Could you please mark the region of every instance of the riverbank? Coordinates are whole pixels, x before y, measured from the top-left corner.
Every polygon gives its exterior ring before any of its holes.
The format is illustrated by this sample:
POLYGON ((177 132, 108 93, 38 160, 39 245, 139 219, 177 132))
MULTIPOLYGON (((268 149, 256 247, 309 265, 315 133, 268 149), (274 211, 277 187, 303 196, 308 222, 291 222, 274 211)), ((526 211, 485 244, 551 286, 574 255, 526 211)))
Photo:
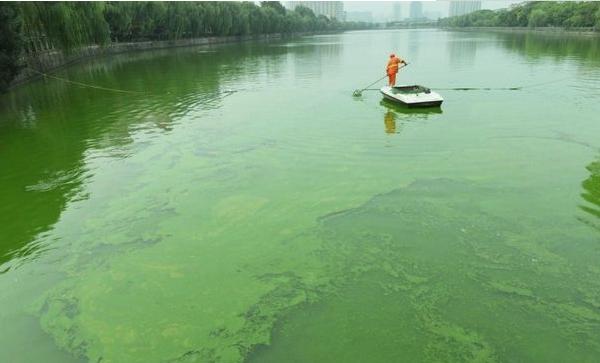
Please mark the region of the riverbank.
POLYGON ((157 41, 113 43, 105 46, 100 46, 96 45, 83 47, 69 54, 59 50, 49 50, 29 55, 25 57, 24 61, 26 65, 11 83, 9 90, 33 80, 40 78, 43 74, 60 68, 69 66, 88 59, 130 52, 135 52, 160 49, 182 47, 191 47, 195 46, 199 47, 208 46, 219 44, 252 41, 270 41, 316 34, 315 32, 306 32, 304 33, 282 34, 269 34, 250 36, 229 36, 207 37, 188 39, 157 41))
POLYGON ((456 31, 489 31, 513 33, 532 33, 530 32, 560 35, 567 34, 573 34, 589 36, 600 36, 600 31, 597 31, 590 27, 580 28, 569 28, 569 29, 558 27, 440 27, 440 29, 456 31))

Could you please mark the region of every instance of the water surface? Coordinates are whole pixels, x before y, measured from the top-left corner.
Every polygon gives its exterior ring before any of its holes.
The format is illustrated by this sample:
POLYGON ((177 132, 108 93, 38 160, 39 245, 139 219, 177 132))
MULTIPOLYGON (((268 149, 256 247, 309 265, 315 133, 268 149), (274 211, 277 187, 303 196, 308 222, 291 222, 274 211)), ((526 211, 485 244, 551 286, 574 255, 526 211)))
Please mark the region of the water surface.
POLYGON ((0 362, 49 362, 441 362, 598 361, 600 354, 600 153, 600 105, 600 38, 559 35, 402 30, 357 32, 307 37, 280 42, 250 43, 127 54, 80 64, 55 73, 57 77, 131 92, 122 93, 86 88, 50 78, 28 84, 0 97, 0 362), (439 89, 445 100, 441 109, 424 112, 407 110, 382 101, 377 91, 366 91, 361 98, 352 98, 352 91, 379 78, 391 50, 411 62, 398 79, 439 89), (500 88, 523 86, 519 91, 482 90, 455 91, 448 88, 500 88))

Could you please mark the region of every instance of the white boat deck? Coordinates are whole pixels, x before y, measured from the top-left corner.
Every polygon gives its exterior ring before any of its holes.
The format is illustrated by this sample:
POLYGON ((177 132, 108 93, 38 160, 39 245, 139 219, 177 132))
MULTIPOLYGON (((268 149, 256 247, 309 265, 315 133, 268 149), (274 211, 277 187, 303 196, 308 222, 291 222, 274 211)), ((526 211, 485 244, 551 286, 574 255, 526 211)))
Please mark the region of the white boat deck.
POLYGON ((392 101, 401 103, 409 107, 433 107, 440 106, 444 99, 437 93, 425 87, 416 85, 401 85, 393 87, 386 86, 381 88, 380 90, 384 97, 392 101))

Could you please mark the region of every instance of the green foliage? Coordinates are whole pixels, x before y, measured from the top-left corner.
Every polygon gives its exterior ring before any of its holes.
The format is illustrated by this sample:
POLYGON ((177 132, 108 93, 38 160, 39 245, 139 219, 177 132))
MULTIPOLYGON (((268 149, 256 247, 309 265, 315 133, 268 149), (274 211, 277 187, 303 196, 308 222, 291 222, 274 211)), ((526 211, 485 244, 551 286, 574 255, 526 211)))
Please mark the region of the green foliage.
POLYGON ((132 17, 131 4, 108 2, 105 9, 105 18, 111 31, 111 41, 117 41, 129 38, 131 34, 132 17))
POLYGON ((316 17, 312 10, 306 7, 302 6, 297 6, 294 10, 297 14, 304 18, 307 18, 307 20, 312 20, 316 18, 316 17))
POLYGON ((533 1, 524 3, 509 9, 503 9, 495 11, 487 10, 483 10, 460 16, 442 19, 438 22, 441 26, 460 27, 543 27, 547 26, 568 28, 595 27, 595 29, 600 29, 600 2, 588 1, 577 2, 571 1, 562 2, 548 1, 533 1))
POLYGON ((135 41, 177 39, 206 36, 254 35, 263 34, 337 30, 366 28, 370 25, 363 23, 341 23, 323 16, 318 17, 307 7, 299 7, 292 11, 288 11, 277 1, 262 1, 259 6, 252 2, 145 2, 90 2, 22 3, 20 7, 24 15, 26 32, 29 36, 42 35, 47 36, 56 46, 67 51, 80 46, 90 44, 103 44, 109 41, 135 41))
POLYGON ((540 9, 537 9, 533 10, 529 17, 528 27, 542 27, 547 25, 548 23, 549 18, 547 14, 544 10, 540 9))
POLYGON ((68 52, 83 45, 92 44, 104 44, 108 42, 110 33, 109 26, 104 17, 105 4, 101 2, 47 2, 41 3, 35 2, 25 3, 19 3, 24 21, 23 31, 25 36, 32 38, 43 36, 47 37, 54 45, 68 52))
POLYGON ((15 3, 5 2, 0 4, 0 91, 5 90, 16 75, 20 68, 20 57, 23 46, 23 40, 21 35, 22 21, 17 4, 15 3))
POLYGON ((259 6, 252 2, 179 2, 143 1, 121 2, 109 1, 105 2, 7 2, 0 4, 0 89, 7 86, 18 71, 18 63, 23 51, 34 52, 50 48, 57 48, 68 53, 78 48, 89 45, 103 45, 111 42, 130 42, 154 40, 171 40, 210 36, 235 36, 286 33, 364 29, 373 25, 365 23, 342 23, 324 16, 317 16, 307 7, 299 7, 292 11, 287 10, 277 1, 262 1, 259 6))
POLYGON ((270 8, 274 10, 279 14, 283 16, 286 14, 286 10, 279 1, 262 1, 261 3, 260 1, 261 7, 270 8))

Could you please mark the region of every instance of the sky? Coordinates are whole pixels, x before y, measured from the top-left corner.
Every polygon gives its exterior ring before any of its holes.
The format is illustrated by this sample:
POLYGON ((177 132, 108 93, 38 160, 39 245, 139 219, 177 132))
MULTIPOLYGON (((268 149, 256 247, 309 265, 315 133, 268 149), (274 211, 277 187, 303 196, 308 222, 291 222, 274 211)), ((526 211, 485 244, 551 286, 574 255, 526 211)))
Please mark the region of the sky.
MULTIPOLYGON (((348 12, 359 11, 371 11, 372 14, 375 21, 383 21, 387 20, 393 16, 393 8, 395 1, 344 1, 344 10, 348 12)), ((439 0, 432 0, 428 1, 423 1, 423 12, 439 12, 442 17, 447 16, 448 14, 449 1, 439 0)), ((524 1, 498 0, 484 0, 482 3, 482 9, 494 9, 505 8, 513 4, 519 3, 524 1)), ((403 16, 408 15, 410 1, 398 1, 403 3, 402 10, 403 16)))

